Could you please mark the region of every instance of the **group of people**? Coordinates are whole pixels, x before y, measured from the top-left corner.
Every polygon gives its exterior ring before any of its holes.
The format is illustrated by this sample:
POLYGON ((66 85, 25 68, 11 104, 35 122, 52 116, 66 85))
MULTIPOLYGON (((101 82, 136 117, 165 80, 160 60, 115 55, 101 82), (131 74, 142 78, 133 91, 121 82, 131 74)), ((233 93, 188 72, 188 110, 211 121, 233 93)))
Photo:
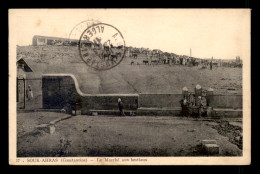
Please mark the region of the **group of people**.
MULTIPOLYGON (((206 63, 206 60, 202 61, 202 60, 190 57, 186 57, 180 56, 177 57, 171 56, 170 57, 165 55, 154 55, 148 54, 144 57, 146 58, 142 57, 143 59, 143 64, 151 65, 154 64, 167 64, 171 65, 173 64, 187 66, 199 66, 200 64, 203 65, 207 63, 209 66, 210 64, 210 69, 212 69, 212 61, 207 61, 206 63)), ((131 65, 135 64, 135 61, 133 59, 131 62, 131 65)), ((136 62, 137 66, 138 64, 138 62, 136 62)))
POLYGON ((182 109, 181 114, 184 116, 191 116, 196 115, 194 116, 200 117, 202 116, 204 111, 203 108, 206 105, 201 96, 199 96, 196 98, 194 94, 190 94, 188 97, 184 96, 184 99, 181 100, 181 105, 182 109), (193 111, 196 110, 196 112, 193 111))

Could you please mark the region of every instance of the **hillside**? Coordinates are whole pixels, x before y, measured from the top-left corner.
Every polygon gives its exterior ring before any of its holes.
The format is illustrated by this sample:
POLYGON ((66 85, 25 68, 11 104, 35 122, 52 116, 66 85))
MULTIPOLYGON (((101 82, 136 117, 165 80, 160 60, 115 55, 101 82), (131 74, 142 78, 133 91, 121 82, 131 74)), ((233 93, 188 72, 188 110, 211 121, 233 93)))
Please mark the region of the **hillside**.
POLYGON ((212 71, 208 69, 201 69, 201 67, 188 67, 180 65, 143 65, 142 61, 145 56, 140 56, 136 59, 129 58, 127 57, 116 67, 106 71, 98 71, 91 68, 84 63, 79 56, 77 47, 67 46, 17 46, 17 56, 23 56, 26 61, 27 59, 34 72, 26 76, 29 78, 41 78, 41 74, 60 73, 67 73, 74 74, 78 80, 82 92, 91 94, 100 93, 181 93, 181 89, 185 86, 192 90, 198 83, 205 89, 211 87, 215 90, 215 94, 226 94, 231 93, 242 94, 242 68, 214 67, 212 71), (129 65, 132 60, 139 63, 141 65, 129 65))

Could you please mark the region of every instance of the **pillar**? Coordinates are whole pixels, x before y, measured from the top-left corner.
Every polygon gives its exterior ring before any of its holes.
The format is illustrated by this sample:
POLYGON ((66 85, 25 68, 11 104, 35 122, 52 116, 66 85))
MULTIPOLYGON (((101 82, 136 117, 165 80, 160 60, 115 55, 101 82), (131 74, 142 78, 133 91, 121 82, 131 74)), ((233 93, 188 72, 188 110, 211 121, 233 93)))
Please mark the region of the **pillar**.
POLYGON ((186 99, 188 96, 188 88, 187 87, 183 87, 182 91, 183 99, 186 95, 186 99))
POLYGON ((194 90, 195 96, 195 104, 197 107, 198 103, 198 96, 202 96, 202 88, 199 84, 197 85, 196 86, 194 90))
POLYGON ((206 93, 207 98, 206 96, 207 102, 207 106, 210 106, 210 102, 212 101, 213 93, 214 93, 214 89, 210 88, 207 90, 207 95, 206 93))
POLYGON ((195 96, 197 97, 202 95, 202 87, 198 84, 197 86, 196 84, 195 91, 195 96))

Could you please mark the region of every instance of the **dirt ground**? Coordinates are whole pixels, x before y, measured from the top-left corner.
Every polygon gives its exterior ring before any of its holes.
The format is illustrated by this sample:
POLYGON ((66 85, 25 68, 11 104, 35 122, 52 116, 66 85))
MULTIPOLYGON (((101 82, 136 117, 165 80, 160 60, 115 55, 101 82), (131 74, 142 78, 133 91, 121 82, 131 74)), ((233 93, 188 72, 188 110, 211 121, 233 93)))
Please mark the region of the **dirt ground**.
POLYGON ((68 115, 63 113, 49 112, 27 112, 23 113, 17 113, 17 137, 19 141, 19 137, 21 137, 29 135, 33 132, 36 126, 42 124, 47 124, 52 121, 63 116, 68 115))
POLYGON ((206 156, 201 152, 200 140, 211 139, 216 140, 220 148, 220 154, 217 156, 238 156, 242 155, 242 151, 229 137, 231 133, 236 131, 237 127, 229 130, 229 135, 221 133, 218 127, 224 128, 222 121, 198 120, 194 118, 176 117, 150 117, 138 116, 134 117, 98 116, 75 116, 69 119, 59 122, 55 125, 56 129, 55 133, 51 135, 45 132, 36 132, 29 126, 33 127, 40 123, 45 123, 53 118, 53 120, 62 115, 61 113, 45 113, 43 119, 39 122, 42 113, 28 115, 18 114, 18 135, 17 154, 19 157, 66 156, 156 156, 206 156))

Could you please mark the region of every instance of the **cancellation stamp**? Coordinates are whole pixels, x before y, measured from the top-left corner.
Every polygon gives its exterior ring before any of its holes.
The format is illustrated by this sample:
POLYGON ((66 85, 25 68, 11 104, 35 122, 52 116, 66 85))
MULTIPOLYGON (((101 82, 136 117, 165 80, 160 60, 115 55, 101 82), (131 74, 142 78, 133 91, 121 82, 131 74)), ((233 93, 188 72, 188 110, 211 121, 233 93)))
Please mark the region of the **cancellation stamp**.
POLYGON ((85 20, 79 23, 73 27, 69 34, 68 40, 70 43, 74 41, 78 42, 79 39, 84 30, 89 27, 95 24, 100 23, 102 23, 99 20, 91 19, 87 20, 85 20))
POLYGON ((111 25, 103 23, 98 23, 86 28, 80 37, 78 46, 81 59, 89 66, 97 70, 107 70, 112 68, 118 65, 123 60, 125 53, 125 41, 122 34, 118 29, 111 25))

